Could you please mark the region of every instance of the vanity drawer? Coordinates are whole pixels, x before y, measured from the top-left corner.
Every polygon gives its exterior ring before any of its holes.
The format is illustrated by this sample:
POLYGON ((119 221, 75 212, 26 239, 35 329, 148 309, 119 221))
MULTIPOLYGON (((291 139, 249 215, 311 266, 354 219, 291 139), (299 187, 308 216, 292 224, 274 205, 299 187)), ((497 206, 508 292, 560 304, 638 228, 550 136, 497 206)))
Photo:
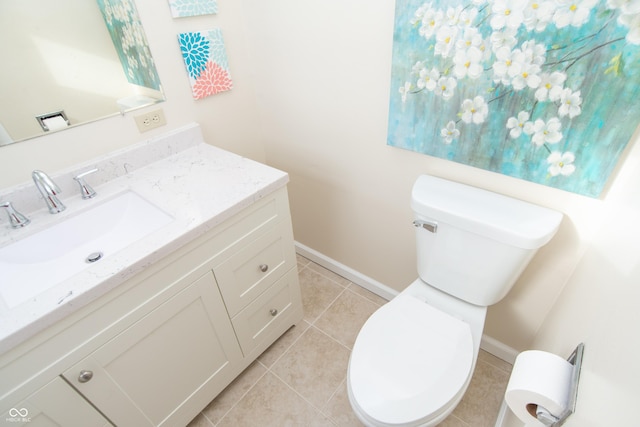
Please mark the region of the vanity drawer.
POLYGON ((283 221, 274 226, 262 235, 239 250, 213 268, 214 274, 230 316, 234 316, 272 285, 287 271, 294 267, 296 263, 292 235, 289 223, 283 221))
MULTIPOLYGON (((252 352, 257 347, 265 343, 271 343, 287 329, 291 326, 292 319, 302 319, 301 297, 298 282, 297 269, 293 268, 263 294, 251 303, 231 320, 242 350, 245 356, 252 352), (297 309, 298 313, 294 313, 297 309)), ((264 351, 263 347, 260 352, 264 351)))

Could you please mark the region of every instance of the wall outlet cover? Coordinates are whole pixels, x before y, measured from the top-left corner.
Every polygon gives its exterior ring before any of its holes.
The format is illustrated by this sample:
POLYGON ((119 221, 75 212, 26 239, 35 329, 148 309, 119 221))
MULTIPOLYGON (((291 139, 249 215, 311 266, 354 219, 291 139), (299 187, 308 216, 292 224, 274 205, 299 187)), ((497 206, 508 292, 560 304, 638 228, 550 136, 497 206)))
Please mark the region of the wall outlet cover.
POLYGON ((157 109, 152 111, 151 111, 134 116, 135 121, 140 132, 144 132, 166 125, 166 120, 162 109, 157 109))

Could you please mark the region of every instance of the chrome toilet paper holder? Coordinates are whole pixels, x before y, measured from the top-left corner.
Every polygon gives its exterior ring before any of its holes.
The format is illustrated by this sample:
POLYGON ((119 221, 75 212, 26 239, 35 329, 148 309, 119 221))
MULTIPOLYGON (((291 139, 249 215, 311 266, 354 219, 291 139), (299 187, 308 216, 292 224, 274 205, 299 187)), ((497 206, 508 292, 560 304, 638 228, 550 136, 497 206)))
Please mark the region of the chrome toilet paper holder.
POLYGON ((71 124, 64 110, 59 110, 61 111, 57 111, 39 115, 35 117, 38 122, 45 132, 51 131, 50 130, 46 123, 46 120, 56 117, 60 117, 66 122, 69 127, 71 124))
POLYGON ((551 427, 558 427, 562 425, 571 414, 575 412, 575 408, 577 399, 578 386, 584 351, 584 343, 580 343, 569 357, 567 361, 573 365, 573 369, 571 377, 570 392, 567 408, 558 416, 553 415, 544 408, 539 406, 536 409, 536 418, 542 423, 551 427))

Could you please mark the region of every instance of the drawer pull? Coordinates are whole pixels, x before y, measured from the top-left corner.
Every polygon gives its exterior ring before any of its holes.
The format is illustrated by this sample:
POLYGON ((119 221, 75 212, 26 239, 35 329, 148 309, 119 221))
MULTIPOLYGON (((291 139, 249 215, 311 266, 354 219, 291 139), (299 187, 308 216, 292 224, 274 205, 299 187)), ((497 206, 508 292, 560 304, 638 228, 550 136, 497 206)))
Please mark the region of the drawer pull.
POLYGON ((91 380, 93 376, 93 372, 88 370, 82 370, 79 375, 78 377, 78 381, 81 383, 85 383, 91 380))
POLYGON ((263 272, 267 272, 269 268, 270 267, 266 264, 261 264, 259 267, 260 271, 263 272))
POLYGON ((272 317, 273 315, 274 317, 278 314, 278 310, 274 308, 273 309, 269 309, 271 310, 269 311, 272 317))

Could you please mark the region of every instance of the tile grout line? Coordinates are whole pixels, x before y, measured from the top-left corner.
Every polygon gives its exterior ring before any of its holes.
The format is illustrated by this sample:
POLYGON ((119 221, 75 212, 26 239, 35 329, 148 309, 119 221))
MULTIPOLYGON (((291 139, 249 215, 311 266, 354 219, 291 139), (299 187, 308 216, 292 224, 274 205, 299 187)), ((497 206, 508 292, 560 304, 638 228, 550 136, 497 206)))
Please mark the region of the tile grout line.
POLYGON ((309 262, 306 267, 311 271, 316 273, 325 278, 335 283, 341 287, 346 289, 352 282, 348 279, 319 265, 312 262, 309 262), (334 279, 335 275, 347 281, 348 285, 344 285, 334 279), (307 267, 312 264, 316 265, 321 268, 318 270, 307 267), (323 274, 322 270, 323 271, 327 271, 332 274, 323 274))
MULTIPOLYGON (((312 325, 312 324, 307 321, 303 319, 299 323, 305 323, 309 325, 298 337, 293 340, 271 364, 271 366, 267 366, 266 364, 259 360, 260 356, 255 360, 259 363, 269 371, 271 370, 271 367, 275 366, 283 357, 300 339, 304 334, 312 325)), ((285 331, 285 333, 292 329, 294 327, 299 325, 294 325, 285 331)))
MULTIPOLYGON (((324 403, 323 409, 328 407, 329 402, 338 394, 343 386, 343 385, 346 386, 346 382, 347 380, 346 375, 345 377, 342 381, 338 387, 331 395, 325 404, 324 403)), ((328 414, 326 413, 321 409, 320 412, 328 419, 332 422, 332 423, 337 424, 337 420, 336 420, 328 414)))
MULTIPOLYGON (((388 302, 388 301, 383 302, 385 303, 380 304, 377 302, 370 299, 365 296, 360 294, 356 292, 349 288, 351 287, 346 287, 345 289, 354 295, 364 300, 377 306, 378 307, 380 307, 388 302)), ((356 286, 360 286, 352 282, 349 283, 352 285, 356 286)), ((366 288, 365 291, 367 291, 366 288)))
POLYGON ((312 272, 313 272, 334 283, 341 288, 340 292, 328 303, 314 320, 309 324, 313 326, 341 296, 347 288, 342 285, 334 280, 325 276, 318 272, 312 269, 307 269, 312 272))
MULTIPOLYGON (((312 408, 317 411, 317 413, 322 415, 329 419, 335 425, 334 419, 324 413, 321 408, 319 408, 311 402, 295 389, 276 373, 270 370, 269 372, 300 398, 312 408)), ((337 392, 339 388, 332 393, 330 398, 323 405, 325 406, 330 400, 337 392)), ((344 384, 341 381, 340 385, 344 384)))
MULTIPOLYGON (((251 385, 237 400, 220 418, 219 422, 215 423, 208 418, 204 412, 201 412, 202 414, 214 427, 221 423, 230 412, 235 408, 258 383, 269 371, 269 370, 265 365, 260 362, 256 360, 259 363, 266 368, 264 373, 258 377, 258 379, 254 382, 251 385)), ((249 365, 240 375, 246 372, 251 365, 249 365)), ((230 384, 226 387, 228 387, 232 384, 230 384)))
POLYGON ((329 334, 320 328, 314 325, 310 326, 337 344, 345 349, 351 354, 352 349, 351 349, 345 345, 329 335, 329 334))

